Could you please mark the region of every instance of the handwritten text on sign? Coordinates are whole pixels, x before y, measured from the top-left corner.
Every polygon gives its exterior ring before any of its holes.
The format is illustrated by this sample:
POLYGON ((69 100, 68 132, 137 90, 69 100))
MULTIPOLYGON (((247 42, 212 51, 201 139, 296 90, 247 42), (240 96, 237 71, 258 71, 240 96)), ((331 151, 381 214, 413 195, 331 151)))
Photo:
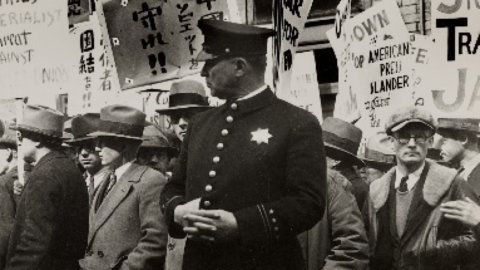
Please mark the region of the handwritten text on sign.
POLYGON ((16 1, 0 0, 0 71, 2 75, 0 86, 4 97, 11 97, 28 95, 32 97, 37 94, 40 96, 60 91, 71 78, 73 64, 72 45, 68 35, 67 3, 63 0, 54 0, 44 1, 28 0, 16 1))
POLYGON ((159 1, 155 0, 129 1, 112 0, 103 4, 103 9, 116 67, 122 89, 126 89, 168 80, 200 72, 202 65, 196 60, 196 56, 202 50, 203 37, 197 25, 199 19, 206 18, 221 20, 228 19, 228 1, 186 0, 159 1))

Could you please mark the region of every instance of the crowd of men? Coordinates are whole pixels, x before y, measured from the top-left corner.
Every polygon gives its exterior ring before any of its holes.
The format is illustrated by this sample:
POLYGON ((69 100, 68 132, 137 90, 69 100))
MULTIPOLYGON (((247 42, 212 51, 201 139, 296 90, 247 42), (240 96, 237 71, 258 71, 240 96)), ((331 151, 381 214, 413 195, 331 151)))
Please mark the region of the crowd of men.
POLYGON ((168 116, 176 137, 167 137, 155 126, 147 121, 143 112, 125 105, 108 105, 98 113, 89 113, 66 120, 64 114, 44 106, 25 105, 22 118, 11 126, 1 126, 0 155, 0 269, 14 270, 94 270, 117 269, 125 270, 192 269, 206 270, 325 269, 479 269, 480 233, 480 155, 478 145, 480 119, 435 118, 422 107, 402 107, 392 112, 383 132, 369 138, 362 155, 357 155, 364 132, 353 124, 333 117, 326 118, 321 126, 313 115, 277 98, 265 83, 267 39, 276 33, 269 29, 226 22, 203 20, 198 24, 206 40, 198 59, 205 62, 202 74, 213 95, 227 101, 219 107, 211 108, 208 104, 203 86, 198 82, 185 80, 172 84, 168 108, 157 111, 168 116), (26 168, 17 168, 17 150, 22 153, 26 168))

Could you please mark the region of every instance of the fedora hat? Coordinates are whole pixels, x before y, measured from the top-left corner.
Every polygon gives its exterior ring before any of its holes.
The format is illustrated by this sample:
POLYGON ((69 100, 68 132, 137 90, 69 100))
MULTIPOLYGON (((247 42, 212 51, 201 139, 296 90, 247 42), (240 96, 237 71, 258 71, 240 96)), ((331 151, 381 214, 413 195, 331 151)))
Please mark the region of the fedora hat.
POLYGON ((142 140, 143 129, 144 129, 146 115, 142 112, 134 108, 123 105, 109 105, 101 109, 100 116, 101 123, 96 131, 86 135, 90 137, 113 137, 138 140, 142 140))
POLYGON ((461 131, 468 132, 478 134, 480 133, 480 119, 468 118, 439 118, 438 121, 438 133, 442 134, 444 130, 461 131))
POLYGON ((60 112, 45 106, 39 105, 25 105, 23 112, 23 118, 17 124, 15 129, 22 131, 26 131, 41 135, 48 137, 61 139, 63 134, 63 129, 65 116, 60 112))
POLYGON ((88 113, 83 115, 75 117, 71 120, 71 124, 70 133, 74 136, 70 140, 64 141, 69 144, 80 142, 91 139, 93 139, 93 137, 87 135, 99 130, 102 123, 100 119, 100 113, 88 113))
POLYGON ((171 87, 169 91, 169 104, 168 108, 160 109, 155 110, 159 113, 166 114, 176 111, 194 108, 210 108, 207 99, 204 87, 201 83, 193 80, 185 80, 172 83, 171 87))
POLYGON ((143 139, 141 146, 140 144, 140 148, 153 148, 164 149, 168 151, 168 152, 172 154, 177 152, 177 150, 169 144, 168 140, 166 137, 159 129, 152 125, 149 125, 144 128, 142 139, 143 139))
POLYGON ((11 129, 9 125, 0 120, 0 125, 4 130, 3 135, 1 135, 0 140, 0 148, 17 148, 17 145, 16 134, 15 130, 11 129))
POLYGON ((323 121, 323 138, 327 154, 327 155, 336 160, 342 161, 349 160, 358 165, 364 166, 364 163, 357 157, 357 153, 362 137, 362 132, 359 128, 352 124, 337 118, 329 117, 323 121))
POLYGON ((390 143, 390 138, 384 133, 377 133, 369 138, 366 145, 364 154, 361 158, 366 164, 386 166, 385 165, 395 165, 395 153, 394 153, 390 143))

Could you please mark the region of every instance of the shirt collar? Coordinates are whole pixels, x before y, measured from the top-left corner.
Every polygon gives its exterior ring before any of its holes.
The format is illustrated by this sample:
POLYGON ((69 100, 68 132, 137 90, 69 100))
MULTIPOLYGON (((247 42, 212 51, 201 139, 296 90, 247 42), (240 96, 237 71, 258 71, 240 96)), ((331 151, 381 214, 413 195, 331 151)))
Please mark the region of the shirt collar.
POLYGON ((265 90, 267 89, 267 85, 264 85, 259 88, 251 92, 245 96, 238 99, 236 100, 238 101, 245 100, 253 97, 259 94, 265 90))
MULTIPOLYGON (((105 175, 109 172, 108 167, 102 167, 98 172, 93 175, 94 179, 94 188, 97 188, 101 183, 104 179, 105 175)), ((85 171, 86 175, 85 182, 86 180, 86 185, 89 186, 90 180, 92 176, 88 171, 85 171)))
POLYGON ((460 174, 466 181, 468 177, 469 177, 471 173, 480 162, 480 154, 477 154, 474 158, 466 163, 463 167, 464 169, 460 174))
POLYGON ((128 162, 119 167, 115 170, 115 174, 117 181, 120 180, 120 179, 127 170, 131 165, 134 162, 130 161, 132 162, 128 162))
MULTIPOLYGON (((425 166, 425 161, 422 166, 412 173, 408 174, 407 187, 409 192, 410 191, 411 191, 418 181, 419 180, 425 166)), ((395 189, 396 189, 400 186, 401 180, 405 175, 402 174, 397 165, 396 170, 395 189)))

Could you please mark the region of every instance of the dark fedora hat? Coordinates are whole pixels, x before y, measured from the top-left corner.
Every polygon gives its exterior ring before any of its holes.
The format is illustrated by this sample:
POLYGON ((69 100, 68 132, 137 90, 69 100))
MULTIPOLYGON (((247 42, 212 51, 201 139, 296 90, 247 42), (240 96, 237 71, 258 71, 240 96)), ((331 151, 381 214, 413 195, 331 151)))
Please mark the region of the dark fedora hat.
POLYGON ((362 137, 362 132, 359 128, 352 124, 337 118, 329 117, 324 120, 322 127, 323 127, 323 138, 327 154, 327 155, 336 160, 343 161, 348 160, 353 162, 357 165, 365 166, 365 164, 357 157, 357 153, 362 137))
POLYGON ((73 136, 73 138, 64 142, 72 144, 80 142, 91 139, 95 138, 87 135, 99 130, 102 123, 100 119, 100 113, 87 113, 80 116, 74 117, 71 121, 71 132, 70 132, 73 136))
POLYGON ((134 108, 123 105, 109 105, 101 109, 100 116, 101 123, 97 130, 97 131, 87 134, 87 136, 94 137, 113 137, 138 140, 142 140, 142 136, 145 124, 146 115, 142 112, 134 108))
POLYGON ((461 131, 473 133, 478 134, 480 133, 480 119, 468 118, 439 118, 438 121, 438 133, 441 134, 445 131, 447 130, 456 131, 461 131))
POLYGON ((4 127, 4 132, 2 136, 1 134, 0 141, 0 148, 7 148, 16 149, 17 147, 16 132, 9 125, 9 124, 0 120, 0 126, 4 127))
POLYGON ((230 22, 215 20, 203 19, 198 22, 198 26, 202 32, 204 39, 203 48, 197 57, 198 62, 219 57, 238 56, 251 56, 266 55, 267 51, 267 40, 276 33, 274 30, 255 26, 230 22))
POLYGON ((169 104, 168 108, 160 109, 155 110, 159 113, 166 114, 176 111, 189 109, 196 108, 210 108, 207 99, 205 90, 203 85, 199 82, 192 80, 185 80, 172 83, 171 87, 169 91, 169 104))
POLYGON ((23 119, 17 123, 15 129, 22 131, 26 131, 38 134, 44 136, 48 137, 61 139, 63 134, 63 129, 65 116, 60 112, 45 106, 39 105, 25 105, 23 112, 23 119))
POLYGON ((379 165, 383 166, 390 165, 395 165, 395 153, 394 153, 390 143, 391 142, 389 136, 384 133, 377 133, 369 138, 366 145, 364 156, 360 158, 368 165, 379 165))

